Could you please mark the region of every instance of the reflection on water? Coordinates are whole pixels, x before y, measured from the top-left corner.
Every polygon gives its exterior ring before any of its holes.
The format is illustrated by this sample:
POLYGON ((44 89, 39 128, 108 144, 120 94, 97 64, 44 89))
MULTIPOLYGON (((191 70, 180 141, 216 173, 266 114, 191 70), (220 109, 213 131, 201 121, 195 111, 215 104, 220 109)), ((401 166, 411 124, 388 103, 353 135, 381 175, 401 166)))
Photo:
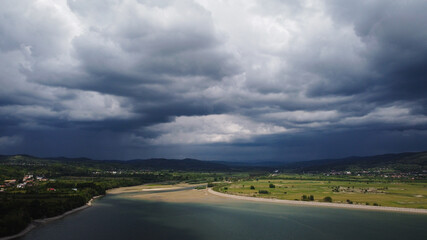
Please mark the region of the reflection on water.
POLYGON ((23 238, 27 240, 44 239, 80 239, 198 239, 365 239, 427 239, 427 216, 423 215, 328 208, 295 206, 224 199, 216 201, 204 202, 202 198, 192 202, 170 202, 143 200, 134 198, 139 194, 153 194, 152 193, 130 193, 115 195, 109 195, 95 202, 94 206, 78 213, 35 229, 23 238))

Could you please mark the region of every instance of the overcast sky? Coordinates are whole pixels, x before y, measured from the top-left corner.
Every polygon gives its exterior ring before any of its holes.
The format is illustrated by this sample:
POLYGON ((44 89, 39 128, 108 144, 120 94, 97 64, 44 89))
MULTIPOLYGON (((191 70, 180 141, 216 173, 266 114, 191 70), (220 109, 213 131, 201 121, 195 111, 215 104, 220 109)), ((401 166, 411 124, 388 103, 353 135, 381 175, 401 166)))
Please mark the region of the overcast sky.
POLYGON ((176 158, 188 157, 209 160, 293 161, 398 152, 427 150, 427 1, 375 0, 346 1, 340 0, 308 1, 204 0, 109 0, 97 1, 75 0, 1 0, 0 5, 0 154, 26 153, 41 156, 82 156, 100 159, 124 159, 157 157, 176 158))

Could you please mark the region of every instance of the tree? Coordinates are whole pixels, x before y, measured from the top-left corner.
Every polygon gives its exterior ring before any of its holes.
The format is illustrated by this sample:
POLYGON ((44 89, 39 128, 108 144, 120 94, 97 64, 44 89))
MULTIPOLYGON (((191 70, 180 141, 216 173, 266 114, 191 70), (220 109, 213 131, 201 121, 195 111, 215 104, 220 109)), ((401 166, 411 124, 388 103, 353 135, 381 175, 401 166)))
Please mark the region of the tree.
POLYGON ((269 184, 269 188, 275 188, 275 185, 271 183, 269 184))
POLYGON ((332 202, 332 198, 329 196, 327 196, 323 198, 323 201, 326 202, 332 202))
POLYGON ((252 185, 251 184, 250 189, 254 190, 256 188, 252 185))
POLYGON ((309 198, 310 201, 314 201, 314 196, 312 195, 310 195, 309 198))

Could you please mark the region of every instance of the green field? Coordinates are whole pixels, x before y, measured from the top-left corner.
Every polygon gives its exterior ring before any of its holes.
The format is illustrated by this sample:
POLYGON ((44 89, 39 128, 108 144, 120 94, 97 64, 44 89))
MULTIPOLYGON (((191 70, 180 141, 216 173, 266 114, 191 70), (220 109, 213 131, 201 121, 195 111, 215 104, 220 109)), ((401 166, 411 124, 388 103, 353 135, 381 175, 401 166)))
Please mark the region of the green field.
POLYGON ((328 196, 332 198, 332 202, 349 204, 349 202, 353 204, 374 205, 397 207, 416 208, 427 209, 427 183, 423 182, 387 182, 365 181, 367 182, 345 181, 311 180, 285 180, 259 179, 261 180, 240 181, 229 184, 225 186, 216 186, 215 190, 226 193, 240 195, 256 197, 271 198, 291 200, 302 200, 302 196, 306 195, 308 199, 311 194, 314 198, 314 201, 324 201, 323 199, 328 196), (259 193, 259 190, 264 190, 269 192, 267 194, 259 193), (274 184, 275 188, 270 188, 270 184, 274 184), (251 190, 251 185, 255 188, 251 190))

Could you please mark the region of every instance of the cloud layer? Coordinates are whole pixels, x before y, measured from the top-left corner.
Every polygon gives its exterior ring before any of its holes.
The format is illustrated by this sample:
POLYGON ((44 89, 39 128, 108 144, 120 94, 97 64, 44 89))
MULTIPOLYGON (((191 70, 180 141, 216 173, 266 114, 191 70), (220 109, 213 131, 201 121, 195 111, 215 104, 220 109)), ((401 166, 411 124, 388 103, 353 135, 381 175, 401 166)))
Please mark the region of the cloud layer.
POLYGON ((423 11, 427 6, 426 1, 361 1, 353 2, 312 0, 300 1, 223 1, 189 0, 182 1, 116 0, 93 2, 78 0, 61 0, 13 1, 5 0, 0 3, 0 148, 3 153, 21 152, 46 156, 59 155, 86 156, 99 158, 174 157, 178 156, 228 160, 271 160, 286 161, 316 158, 404 151, 427 150, 427 31, 424 26, 427 18, 423 11), (359 141, 371 142, 367 146, 359 141))

